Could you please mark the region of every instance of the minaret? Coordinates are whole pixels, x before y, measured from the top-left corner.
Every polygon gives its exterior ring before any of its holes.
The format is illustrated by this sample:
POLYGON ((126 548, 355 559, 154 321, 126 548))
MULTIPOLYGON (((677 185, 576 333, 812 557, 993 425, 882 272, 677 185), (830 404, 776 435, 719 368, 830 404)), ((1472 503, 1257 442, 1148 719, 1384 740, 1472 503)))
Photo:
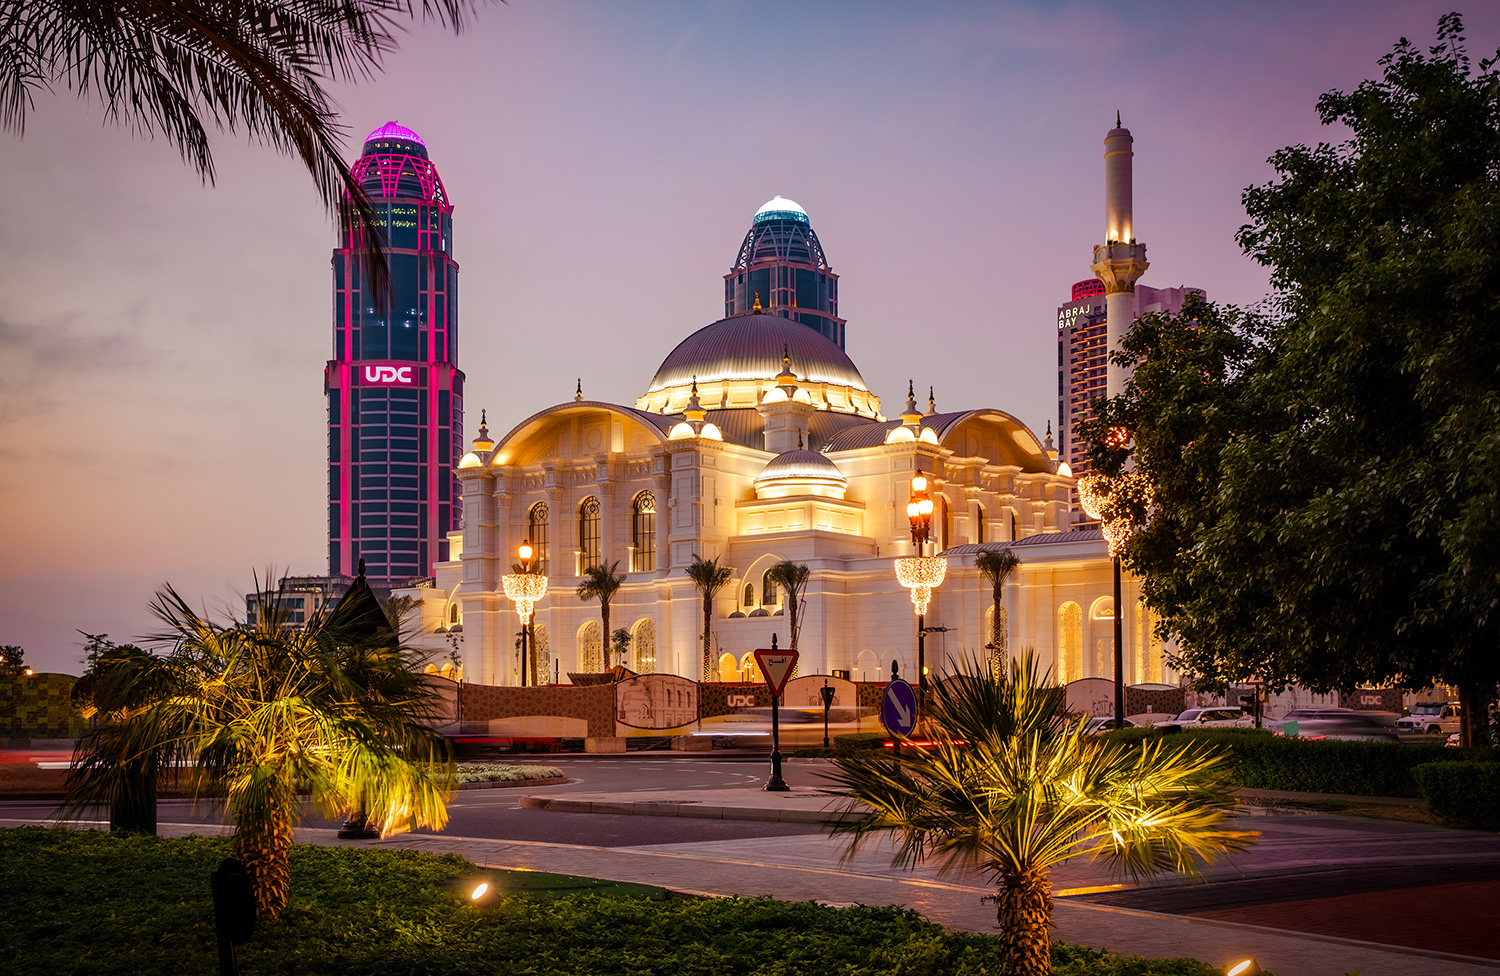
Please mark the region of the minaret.
MULTIPOLYGON (((1119 350, 1123 338, 1136 316, 1135 284, 1148 267, 1145 245, 1136 243, 1133 232, 1132 177, 1133 141, 1130 131, 1122 126, 1117 112, 1117 126, 1107 133, 1105 140, 1105 191, 1106 227, 1105 244, 1094 246, 1094 261, 1091 270, 1106 285, 1107 345, 1110 352, 1119 350)), ((1111 363, 1107 368, 1106 395, 1117 396, 1123 391, 1126 375, 1122 368, 1111 363)))

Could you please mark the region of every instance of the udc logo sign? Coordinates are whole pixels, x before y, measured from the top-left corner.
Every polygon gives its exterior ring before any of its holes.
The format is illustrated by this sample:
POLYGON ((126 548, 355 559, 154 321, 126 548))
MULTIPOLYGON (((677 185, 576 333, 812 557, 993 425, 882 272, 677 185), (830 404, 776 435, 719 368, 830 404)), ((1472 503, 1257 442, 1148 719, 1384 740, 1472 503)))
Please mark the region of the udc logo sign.
POLYGON ((413 367, 409 366, 379 365, 372 365, 366 364, 364 368, 363 377, 366 384, 397 384, 410 385, 413 381, 412 371, 413 367))
POLYGON ((732 694, 727 696, 727 703, 729 708, 748 708, 754 706, 754 695, 738 695, 732 694))

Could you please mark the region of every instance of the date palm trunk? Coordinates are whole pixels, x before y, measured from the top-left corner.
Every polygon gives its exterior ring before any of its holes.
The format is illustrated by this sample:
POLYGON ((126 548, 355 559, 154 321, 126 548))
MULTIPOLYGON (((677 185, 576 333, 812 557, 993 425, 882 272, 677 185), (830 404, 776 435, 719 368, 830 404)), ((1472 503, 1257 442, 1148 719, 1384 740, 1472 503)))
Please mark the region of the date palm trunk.
POLYGON ((262 804, 252 814, 247 811, 236 817, 237 825, 234 839, 236 854, 244 865, 251 880, 252 891, 258 916, 266 920, 275 920, 287 906, 290 883, 289 854, 293 839, 293 822, 290 803, 280 797, 262 804))
POLYGON ((1000 892, 996 898, 1000 936, 1005 955, 1004 972, 1009 976, 1047 976, 1051 973, 1049 928, 1052 909, 1049 878, 1043 869, 1002 875, 1000 892))
POLYGON ((702 640, 702 681, 707 682, 714 680, 711 639, 712 601, 712 595, 705 593, 703 603, 704 626, 702 640))

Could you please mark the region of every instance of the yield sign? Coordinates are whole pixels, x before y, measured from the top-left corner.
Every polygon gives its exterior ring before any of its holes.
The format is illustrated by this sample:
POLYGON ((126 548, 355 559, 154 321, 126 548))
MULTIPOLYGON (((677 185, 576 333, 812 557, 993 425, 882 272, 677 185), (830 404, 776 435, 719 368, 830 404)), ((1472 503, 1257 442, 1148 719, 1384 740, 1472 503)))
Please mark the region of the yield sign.
POLYGON ((799 656, 797 650, 755 649, 754 656, 763 677, 771 691, 773 696, 779 698, 799 656))

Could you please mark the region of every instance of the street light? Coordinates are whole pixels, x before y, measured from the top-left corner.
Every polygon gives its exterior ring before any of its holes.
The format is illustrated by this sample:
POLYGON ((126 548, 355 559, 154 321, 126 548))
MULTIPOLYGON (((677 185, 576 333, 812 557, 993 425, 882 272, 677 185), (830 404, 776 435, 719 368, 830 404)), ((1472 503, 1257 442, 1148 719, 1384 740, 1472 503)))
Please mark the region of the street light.
POLYGON ((925 704, 926 675, 925 660, 925 634, 947 628, 926 628, 925 616, 933 591, 945 580, 947 560, 939 556, 923 556, 923 546, 929 541, 934 504, 928 491, 929 481, 919 468, 911 481, 911 497, 906 507, 916 555, 898 557, 894 560, 896 575, 900 584, 911 590, 911 600, 918 619, 918 706, 925 704))
MULTIPOLYGON (((544 596, 547 588, 547 576, 532 571, 532 545, 523 542, 517 551, 522 563, 523 572, 503 574, 502 583, 506 597, 515 602, 517 612, 522 624, 521 671, 521 684, 525 686, 528 660, 528 634, 535 604, 544 596)), ((534 663, 531 678, 531 684, 537 684, 534 663)))

